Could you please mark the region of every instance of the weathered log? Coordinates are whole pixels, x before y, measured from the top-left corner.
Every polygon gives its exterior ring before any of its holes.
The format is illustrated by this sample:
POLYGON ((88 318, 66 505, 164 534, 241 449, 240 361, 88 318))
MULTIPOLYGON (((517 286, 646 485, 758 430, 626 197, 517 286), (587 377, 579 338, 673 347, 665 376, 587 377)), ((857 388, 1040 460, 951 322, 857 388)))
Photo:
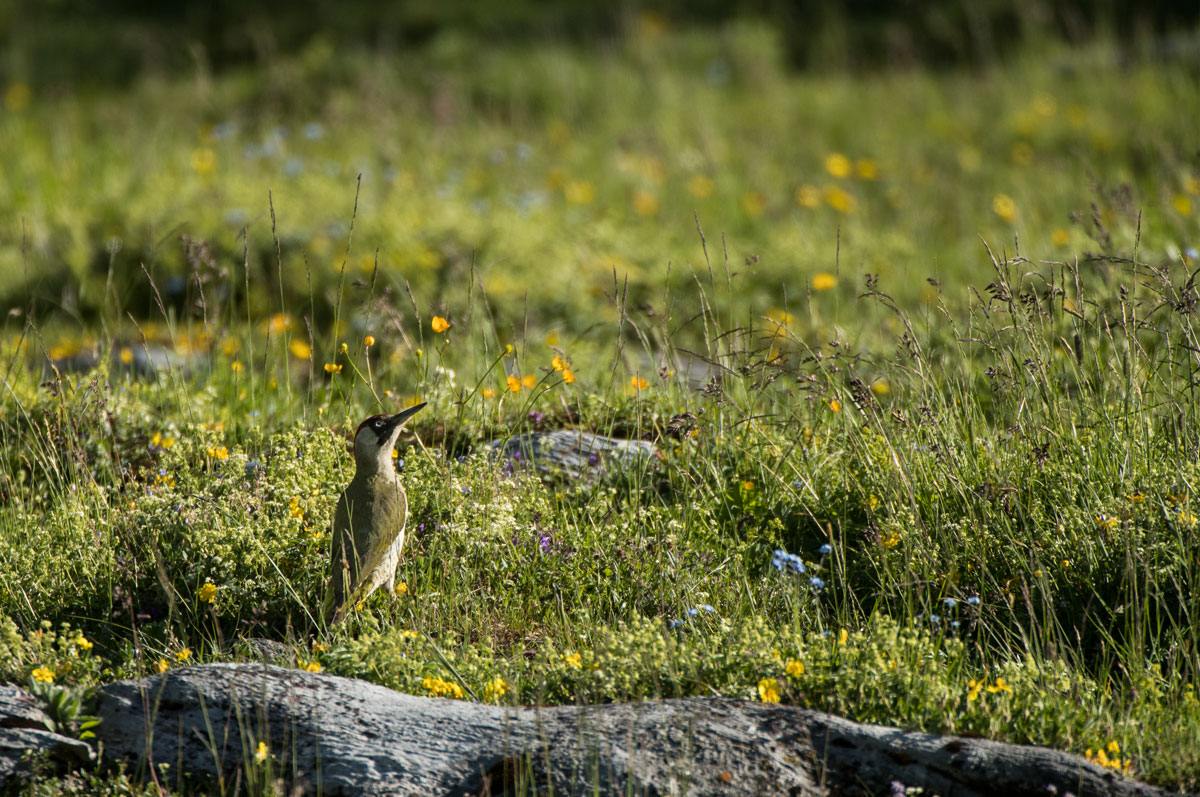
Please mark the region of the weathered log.
POLYGON ((864 725, 811 710, 726 699, 685 699, 609 705, 509 708, 406 695, 360 681, 263 665, 213 664, 105 686, 97 710, 103 721, 97 729, 107 759, 123 759, 141 773, 165 763, 171 765, 168 787, 185 776, 197 784, 220 782, 227 788, 264 767, 254 759, 260 742, 265 744, 273 772, 288 788, 329 795, 469 795, 552 790, 556 794, 761 795, 888 794, 895 782, 943 795, 1045 794, 1157 795, 1161 791, 1126 779, 1074 755, 1052 750, 864 725))

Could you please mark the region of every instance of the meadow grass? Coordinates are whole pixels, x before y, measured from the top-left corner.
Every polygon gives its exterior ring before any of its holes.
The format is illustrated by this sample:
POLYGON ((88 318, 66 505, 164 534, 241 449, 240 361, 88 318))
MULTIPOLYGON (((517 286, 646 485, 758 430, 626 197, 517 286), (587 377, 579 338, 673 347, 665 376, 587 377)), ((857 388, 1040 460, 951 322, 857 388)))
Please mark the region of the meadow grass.
POLYGON ((1064 747, 1158 784, 1193 789, 1200 772, 1200 703, 1196 696, 1197 481, 1196 176, 1181 145, 1199 102, 1185 67, 1136 61, 1118 70, 1104 50, 1041 52, 986 74, 795 77, 782 70, 767 32, 748 26, 721 34, 640 31, 614 52, 479 50, 452 39, 392 63, 321 50, 272 65, 262 81, 243 74, 138 88, 115 97, 45 99, 3 119, 1 136, 28 145, 19 165, 44 192, 6 200, 25 217, 25 233, 0 241, 8 290, 21 297, 18 274, 73 273, 54 313, 32 300, 7 318, 0 428, 0 678, 82 687, 192 663, 240 657, 229 641, 264 636, 291 644, 294 663, 421 694, 509 703, 589 702, 703 694, 787 701, 867 721, 1064 747), (365 414, 428 400, 397 452, 411 507, 399 595, 376 595, 341 628, 315 621, 324 590, 333 502, 352 472, 345 437, 365 414), (481 452, 484 441, 563 426, 655 442, 660 456, 581 480, 541 477, 481 452), (137 353, 177 351, 185 364, 142 378, 129 371, 137 353), (100 353, 95 369, 70 373, 67 360, 88 348, 100 353))

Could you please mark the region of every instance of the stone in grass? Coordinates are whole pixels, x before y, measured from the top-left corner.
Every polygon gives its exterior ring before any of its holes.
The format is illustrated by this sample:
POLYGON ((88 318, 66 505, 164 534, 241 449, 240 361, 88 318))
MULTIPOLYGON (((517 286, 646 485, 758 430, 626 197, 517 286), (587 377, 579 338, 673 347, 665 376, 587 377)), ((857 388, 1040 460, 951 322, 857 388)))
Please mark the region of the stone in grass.
POLYGON ((653 442, 613 438, 577 430, 563 429, 549 432, 528 433, 490 442, 485 446, 492 457, 498 458, 515 467, 533 467, 540 475, 560 475, 570 480, 591 480, 599 477, 612 467, 630 467, 655 462, 658 452, 653 442))
POLYGON ((0 683, 0 790, 12 789, 19 779, 33 775, 33 763, 39 759, 56 767, 68 768, 83 765, 93 760, 94 753, 87 743, 49 731, 49 719, 33 696, 22 688, 0 683))

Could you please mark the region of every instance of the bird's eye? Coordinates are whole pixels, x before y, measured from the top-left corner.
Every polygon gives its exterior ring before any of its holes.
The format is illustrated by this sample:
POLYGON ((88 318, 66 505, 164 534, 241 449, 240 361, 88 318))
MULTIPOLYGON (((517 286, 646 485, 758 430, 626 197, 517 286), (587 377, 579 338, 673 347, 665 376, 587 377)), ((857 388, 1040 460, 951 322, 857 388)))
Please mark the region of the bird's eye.
POLYGON ((380 428, 382 425, 382 421, 377 419, 373 424, 375 428, 380 428))

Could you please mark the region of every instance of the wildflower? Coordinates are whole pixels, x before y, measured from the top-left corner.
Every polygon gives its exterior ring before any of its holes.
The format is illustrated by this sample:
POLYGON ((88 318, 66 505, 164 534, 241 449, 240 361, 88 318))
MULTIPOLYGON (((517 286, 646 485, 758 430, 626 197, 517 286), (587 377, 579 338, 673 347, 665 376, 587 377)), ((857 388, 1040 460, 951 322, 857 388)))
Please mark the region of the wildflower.
POLYGON ((158 673, 165 673, 169 669, 169 665, 168 661, 164 658, 160 658, 157 662, 156 666, 158 673))
POLYGON ((832 551, 832 546, 828 543, 822 544, 818 550, 819 556, 825 556, 829 555, 832 551))
POLYGON ((524 387, 532 389, 536 384, 537 381, 535 376, 532 374, 528 374, 523 377, 521 381, 524 387))
POLYGON ((1133 503, 1142 503, 1146 500, 1146 496, 1138 490, 1136 490, 1126 496, 1127 500, 1133 503))
POLYGON ((973 702, 978 699, 982 684, 972 678, 968 683, 968 689, 967 698, 968 702, 973 702))
POLYGON ((867 503, 870 511, 874 511, 878 506, 879 502, 878 498, 873 495, 869 495, 867 503))
POLYGON ((741 489, 746 492, 749 492, 754 490, 756 486, 754 482, 749 480, 741 481, 741 489))
POLYGON ((431 327, 434 332, 439 334, 444 332, 450 327, 450 323, 444 318, 436 315, 432 318, 431 327))
POLYGON ((651 216, 656 215, 659 211, 660 205, 658 197, 654 194, 643 189, 637 189, 633 192, 632 199, 632 206, 636 213, 643 216, 651 216))
POLYGON ((269 753, 268 748, 265 742, 259 741, 255 754, 255 760, 261 764, 267 760, 269 753))
POLYGON ((346 342, 342 342, 339 347, 339 354, 343 355, 347 355, 349 352, 348 344, 346 342))
POLYGON ((437 677, 427 677, 422 680, 422 685, 433 697, 443 697, 452 696, 458 699, 462 698, 464 694, 462 688, 456 683, 449 682, 437 677))
POLYGON ((365 347, 369 348, 375 345, 376 341, 375 337, 371 335, 366 335, 364 339, 364 343, 365 347))
POLYGON ((839 630, 838 640, 838 644, 843 646, 847 643, 848 639, 848 633, 847 629, 843 628, 839 630))
POLYGON ((957 607, 957 600, 951 597, 947 597, 943 599, 943 603, 947 609, 952 610, 957 607))
POLYGON ((1064 228, 1055 228, 1051 234, 1051 243, 1056 246, 1065 246, 1070 243, 1071 237, 1069 231, 1064 228))
POLYGON ((400 632, 401 638, 407 640, 412 640, 418 638, 419 634, 413 630, 407 629, 400 632))
POLYGON ((582 180, 570 180, 563 187, 564 196, 569 203, 574 204, 589 204, 595 199, 595 187, 590 181, 582 180))
POLYGON ((865 180, 873 180, 877 179, 879 170, 877 162, 869 158, 859 158, 855 164, 858 177, 865 180))
POLYGON ((646 390, 649 386, 649 382, 645 379, 639 376, 633 376, 631 379, 631 384, 634 390, 639 391, 646 390))
POLYGON ((78 635, 74 641, 75 646, 80 650, 85 651, 90 651, 94 646, 92 642, 81 635, 78 635))
POLYGON ((240 361, 236 360, 231 363, 231 370, 235 373, 240 373, 244 371, 244 365, 240 361))
POLYGON ((850 159, 843 154, 835 152, 826 156, 824 164, 826 171, 832 176, 836 178, 844 178, 850 175, 852 167, 850 159))
POLYGON ((311 346, 307 343, 300 340, 294 339, 288 344, 289 351, 293 357, 303 360, 307 360, 311 358, 312 352, 311 346))
POLYGON ((1000 193, 994 196, 992 206, 995 213, 1006 221, 1010 221, 1014 220, 1017 214, 1017 210, 1015 202, 1012 197, 1006 194, 1000 193))
POLYGON ((321 664, 317 661, 314 660, 307 663, 304 668, 307 672, 314 673, 321 673, 323 669, 321 664))
POLYGON ((897 547, 901 540, 898 532, 892 529, 887 535, 880 538, 880 543, 884 548, 891 549, 897 547))
POLYGON ((35 681, 42 683, 53 683, 55 676, 55 672, 45 666, 41 666, 32 671, 31 676, 35 681))
POLYGON ((1120 755, 1120 746, 1118 742, 1114 739, 1109 742, 1105 747, 1106 751, 1110 753, 1120 755))
POLYGON ((406 595, 408 592, 408 586, 406 582, 400 581, 395 585, 394 589, 395 595, 406 595))
POLYGON ((484 387, 481 392, 483 398, 488 399, 493 398, 497 395, 495 390, 489 387, 484 387))
POLYGON ((304 516, 304 513, 300 506, 298 496, 294 496, 290 499, 289 506, 289 518, 302 520, 304 516))
POLYGON ((837 286, 837 278, 833 275, 826 272, 820 272, 812 276, 812 288, 816 291, 827 291, 837 286))
POLYGON ((485 684, 483 692, 485 701, 494 702, 512 690, 507 683, 502 677, 498 676, 485 684))
POLYGON ((780 694, 778 681, 773 678, 764 678, 758 682, 758 693, 762 702, 767 703, 776 703, 780 702, 780 694))
POLYGON ((819 591, 824 588, 825 584, 823 580, 815 576, 810 578, 810 584, 814 591, 819 591))
POLYGON ((800 660, 791 659, 786 662, 785 670, 788 676, 795 678, 805 674, 805 665, 800 660))
POLYGON ((706 198, 712 194, 716 185, 713 180, 703 175, 695 175, 688 180, 687 187, 688 191, 696 198, 706 198))
POLYGON ((208 448, 207 451, 209 458, 223 461, 228 459, 229 455, 228 448, 223 445, 219 446, 213 446, 208 448))
POLYGON ((966 601, 969 605, 976 606, 981 606, 981 600, 979 596, 970 596, 966 601))
POLYGON ((940 616, 935 614, 931 614, 929 618, 931 624, 937 625, 936 624, 940 623, 940 616))
POLYGON ((217 593, 217 587, 210 582, 206 582, 198 591, 197 596, 200 601, 205 603, 209 603, 213 601, 217 593))
POLYGON ((566 370, 566 363, 561 355, 556 354, 552 359, 551 365, 554 370, 560 372, 566 370))
POLYGON ((1177 194, 1174 198, 1172 203, 1175 211, 1181 215, 1190 216, 1193 211, 1193 205, 1192 200, 1188 196, 1181 194, 1177 194))
POLYGON ((825 200, 829 206, 841 213, 846 214, 852 213, 856 210, 857 202, 853 195, 839 186, 830 186, 825 189, 825 200))
POLYGON ((842 407, 841 403, 836 399, 834 399, 829 402, 829 407, 832 411, 836 413, 841 411, 842 407))
POLYGON ((1012 693, 1013 690, 1003 677, 997 677, 994 684, 985 688, 990 693, 1001 693, 1005 692, 1012 693))
POLYGON ((871 385, 871 389, 873 393, 880 396, 890 394, 890 383, 885 379, 877 379, 871 385))
POLYGON ((781 572, 787 569, 797 573, 804 573, 806 569, 801 559, 796 554, 790 554, 782 549, 776 549, 773 554, 772 565, 781 572))
POLYGON ((1109 529, 1117 527, 1119 524, 1119 519, 1102 513, 1096 517, 1096 521, 1099 528, 1104 529, 1109 529))
POLYGON ((120 362, 125 365, 128 365, 132 363, 134 356, 133 348, 128 347, 122 347, 119 354, 120 362))
POLYGON ((815 208, 819 206, 821 201, 821 192, 815 185, 805 184, 796 189, 794 195, 796 204, 802 207, 809 208, 815 208))
POLYGON ((570 384, 576 381, 576 378, 572 370, 568 368, 564 368, 562 373, 562 377, 565 384, 570 384))
POLYGON ((522 383, 515 375, 509 375, 506 379, 507 388, 512 392, 520 392, 522 389, 522 383))
POLYGON ((191 649, 186 647, 176 652, 175 657, 177 661, 182 662, 188 661, 192 655, 191 649))
POLYGON ((741 206, 744 212, 750 216, 759 216, 766 210, 766 199, 762 194, 756 191, 751 191, 744 194, 741 199, 741 206))
POLYGON ((323 366, 326 373, 333 375, 341 373, 343 366, 342 364, 327 363, 323 366))
POLYGON ((216 154, 212 149, 206 148, 200 148, 193 151, 190 156, 190 164, 192 169, 198 174, 204 175, 211 174, 215 168, 216 160, 216 154))
POLYGON ((561 660, 569 666, 576 668, 581 668, 582 664, 581 654, 577 652, 561 657, 561 660))

